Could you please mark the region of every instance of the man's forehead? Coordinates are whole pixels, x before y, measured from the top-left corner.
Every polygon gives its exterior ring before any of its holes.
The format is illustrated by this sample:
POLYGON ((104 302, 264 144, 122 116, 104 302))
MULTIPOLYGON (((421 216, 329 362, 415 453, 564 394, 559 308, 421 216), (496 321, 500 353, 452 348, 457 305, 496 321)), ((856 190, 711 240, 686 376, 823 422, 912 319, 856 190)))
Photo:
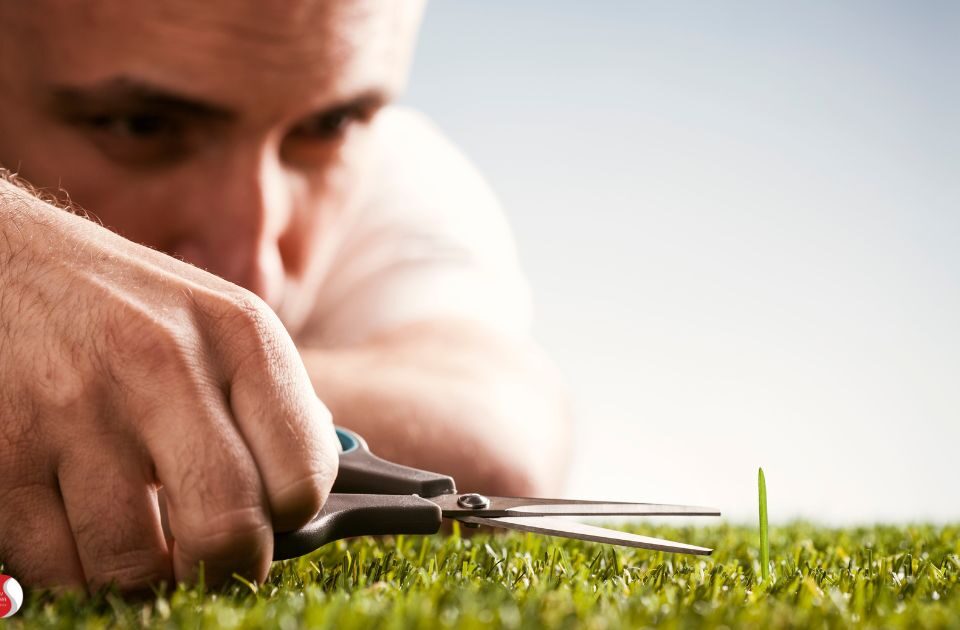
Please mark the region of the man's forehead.
POLYGON ((15 13, 22 28, 20 35, 33 38, 36 54, 28 61, 36 75, 60 84, 92 85, 117 76, 136 77, 146 82, 237 105, 248 99, 293 101, 346 98, 358 90, 377 88, 388 92, 398 89, 404 78, 419 15, 418 3, 371 0, 303 0, 274 2, 247 0, 126 0, 122 2, 95 2, 60 0, 7 4, 2 13, 15 13))

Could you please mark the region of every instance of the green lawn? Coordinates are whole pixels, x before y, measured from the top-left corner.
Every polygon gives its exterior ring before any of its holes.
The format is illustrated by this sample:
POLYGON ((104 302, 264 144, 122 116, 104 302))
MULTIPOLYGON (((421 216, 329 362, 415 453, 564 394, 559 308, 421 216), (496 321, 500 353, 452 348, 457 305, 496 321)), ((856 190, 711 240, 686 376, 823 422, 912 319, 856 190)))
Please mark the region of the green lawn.
POLYGON ((839 530, 798 524, 770 529, 771 583, 758 585, 760 569, 757 529, 728 526, 682 528, 637 526, 636 531, 717 548, 712 558, 701 559, 520 534, 416 537, 362 539, 331 545, 308 557, 275 565, 268 583, 257 588, 238 581, 218 591, 181 588, 148 601, 129 602, 110 594, 84 602, 29 592, 24 609, 13 619, 0 622, 0 627, 243 627, 410 628, 422 627, 483 628, 490 626, 587 628, 720 626, 774 627, 859 625, 884 628, 960 627, 960 526, 875 527, 839 530))

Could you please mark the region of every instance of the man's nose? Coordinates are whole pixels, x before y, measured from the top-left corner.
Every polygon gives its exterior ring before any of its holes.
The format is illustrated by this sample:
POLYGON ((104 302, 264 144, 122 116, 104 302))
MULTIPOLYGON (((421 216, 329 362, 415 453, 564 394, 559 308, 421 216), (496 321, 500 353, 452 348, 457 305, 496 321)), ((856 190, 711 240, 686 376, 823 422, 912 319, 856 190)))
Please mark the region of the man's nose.
POLYGON ((175 254, 227 280, 251 290, 274 307, 280 299, 285 277, 285 263, 280 245, 282 237, 289 228, 295 212, 296 177, 285 170, 277 155, 264 149, 251 154, 236 156, 219 168, 203 169, 195 186, 198 191, 188 202, 192 216, 188 228, 173 248, 175 254))

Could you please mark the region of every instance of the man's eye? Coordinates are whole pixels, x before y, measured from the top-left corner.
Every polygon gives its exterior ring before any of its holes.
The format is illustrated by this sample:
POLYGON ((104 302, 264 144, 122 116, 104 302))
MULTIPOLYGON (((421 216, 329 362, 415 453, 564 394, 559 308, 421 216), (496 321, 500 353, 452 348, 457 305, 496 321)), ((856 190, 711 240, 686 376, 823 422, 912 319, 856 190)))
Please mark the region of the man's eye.
POLYGON ((134 113, 132 114, 104 114, 89 117, 81 123, 88 131, 94 143, 109 157, 130 166, 141 166, 156 165, 177 160, 183 155, 188 144, 185 130, 178 120, 160 114, 146 113, 134 113))
POLYGON ((135 139, 152 139, 161 136, 173 136, 179 131, 179 125, 174 121, 164 116, 151 114, 135 114, 133 115, 107 116, 95 117, 89 120, 89 125, 94 129, 121 137, 135 139))
POLYGON ((351 108, 344 108, 314 117, 299 124, 291 130, 290 137, 297 139, 330 140, 339 139, 347 132, 352 123, 365 120, 369 117, 362 112, 351 108))

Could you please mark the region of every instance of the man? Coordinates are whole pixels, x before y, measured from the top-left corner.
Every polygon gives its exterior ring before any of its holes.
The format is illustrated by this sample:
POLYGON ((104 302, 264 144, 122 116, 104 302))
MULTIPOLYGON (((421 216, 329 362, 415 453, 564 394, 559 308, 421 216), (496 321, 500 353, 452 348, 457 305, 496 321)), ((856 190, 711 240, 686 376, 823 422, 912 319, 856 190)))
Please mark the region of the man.
POLYGON ((163 580, 190 580, 203 562, 207 579, 216 583, 237 572, 262 581, 272 555, 272 533, 301 527, 321 508, 336 474, 337 453, 331 418, 366 435, 375 450, 397 461, 452 474, 462 488, 514 495, 551 490, 563 466, 567 444, 566 408, 553 371, 529 341, 526 296, 507 229, 489 190, 464 159, 419 115, 389 106, 404 83, 420 12, 416 3, 355 0, 272 3, 249 0, 96 2, 0 0, 0 165, 19 173, 0 184, 0 560, 25 584, 93 588, 112 582, 129 591, 163 580), (161 530, 157 493, 163 487, 172 539, 161 530), (88 211, 95 222, 55 208, 40 197, 88 211))

